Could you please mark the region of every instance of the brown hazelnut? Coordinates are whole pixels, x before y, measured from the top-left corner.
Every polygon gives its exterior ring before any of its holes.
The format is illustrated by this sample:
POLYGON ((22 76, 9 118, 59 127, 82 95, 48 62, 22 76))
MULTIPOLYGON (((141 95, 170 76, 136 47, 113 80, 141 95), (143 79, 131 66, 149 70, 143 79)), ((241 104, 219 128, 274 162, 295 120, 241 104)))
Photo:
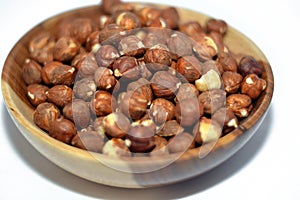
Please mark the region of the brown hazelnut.
POLYGON ((261 77, 263 72, 263 68, 262 67, 258 62, 256 59, 251 56, 246 56, 242 57, 238 66, 238 72, 244 77, 248 75, 249 74, 255 74, 259 77, 261 77))
POLYGON ((190 38, 183 34, 178 32, 176 32, 171 35, 171 36, 167 41, 167 45, 169 49, 170 52, 174 58, 178 58, 184 56, 192 55, 192 43, 190 38))
POLYGON ((42 82, 42 74, 41 76, 42 67, 35 61, 31 59, 26 59, 23 65, 22 71, 22 75, 23 79, 27 85, 34 84, 38 84, 42 82))
POLYGON ((63 62, 69 61, 73 59, 77 54, 78 53, 80 48, 80 44, 77 41, 70 37, 62 37, 58 39, 58 40, 55 44, 53 50, 53 56, 55 60, 63 62))
POLYGON ((236 116, 243 118, 247 117, 252 109, 252 102, 251 98, 247 95, 243 94, 232 94, 226 98, 226 107, 227 107, 233 111, 236 116))
POLYGON ((176 8, 174 7, 169 7, 162 9, 160 17, 165 20, 166 28, 174 29, 178 29, 180 19, 179 14, 176 8))
POLYGON ((218 19, 214 19, 213 18, 209 19, 206 23, 206 29, 209 33, 210 32, 214 31, 219 33, 223 35, 227 32, 228 26, 227 28, 227 23, 225 21, 218 19))
POLYGON ((218 50, 218 53, 225 51, 229 51, 228 50, 225 45, 223 39, 223 35, 221 33, 214 31, 212 31, 208 33, 208 35, 211 39, 212 37, 212 39, 216 45, 218 50))
POLYGON ((42 103, 47 101, 47 96, 46 94, 49 88, 47 86, 39 84, 32 84, 27 86, 27 92, 26 94, 28 98, 32 105, 36 106, 42 103))
POLYGON ((255 74, 250 74, 245 77, 244 77, 243 81, 241 85, 241 93, 243 94, 247 94, 250 98, 255 99, 260 95, 263 90, 265 90, 266 86, 266 82, 264 79, 260 78, 255 74))
POLYGON ((143 117, 147 109, 149 103, 146 94, 145 94, 141 92, 131 91, 127 91, 129 92, 124 92, 119 95, 119 99, 118 100, 120 109, 123 113, 129 117, 134 120, 137 120, 143 117))
POLYGON ((138 17, 134 13, 127 11, 122 11, 118 12, 115 12, 112 17, 112 21, 117 25, 125 29, 125 30, 129 30, 134 29, 141 27, 141 23, 138 17))
POLYGON ((145 53, 145 47, 141 39, 139 38, 135 35, 129 35, 129 36, 122 38, 119 43, 118 48, 120 55, 131 56, 139 56, 145 53))
POLYGON ((53 61, 53 49, 55 44, 55 40, 53 36, 49 33, 48 32, 44 32, 35 36, 29 43, 29 48, 30 56, 36 61, 42 64, 44 64, 48 62, 53 61))
POLYGON ((157 133, 157 135, 164 137, 176 136, 177 135, 183 132, 184 130, 184 128, 180 126, 176 120, 170 120, 166 122, 165 122, 162 127, 157 133))
POLYGON ((128 84, 127 89, 127 91, 132 91, 140 93, 143 93, 144 97, 145 95, 148 103, 146 104, 150 105, 154 97, 153 98, 153 93, 151 88, 150 83, 147 79, 143 78, 141 78, 136 81, 134 81, 128 84))
POLYGON ((199 120, 199 119, 203 114, 204 109, 203 105, 200 101, 198 102, 196 98, 190 98, 188 99, 184 99, 180 101, 176 104, 175 113, 176 119, 177 121, 180 125, 185 127, 193 125, 195 122, 199 120))
POLYGON ((195 125, 193 132, 193 133, 195 137, 195 141, 199 144, 204 144, 212 142, 215 142, 221 137, 222 133, 222 129, 220 125, 215 121, 205 117, 202 117, 199 122, 195 125))
POLYGON ((175 116, 175 105, 170 101, 163 98, 156 98, 152 103, 150 107, 150 115, 154 122, 158 125, 160 125, 174 118, 175 116))
POLYGON ((87 51, 89 52, 96 53, 99 49, 101 47, 100 36, 100 31, 98 30, 93 32, 87 37, 85 45, 87 51))
POLYGON ((212 114, 220 108, 226 105, 226 93, 224 90, 218 89, 212 89, 214 90, 209 90, 202 93, 198 96, 198 102, 204 106, 204 113, 211 114, 212 114))
POLYGON ((94 111, 97 116, 103 116, 107 115, 111 113, 115 110, 116 106, 116 101, 115 99, 109 92, 101 90, 97 90, 95 94, 91 101, 91 106, 92 111, 94 111))
POLYGON ((120 56, 118 51, 114 46, 110 45, 102 45, 95 54, 95 57, 97 62, 100 67, 108 67, 120 56))
MULTIPOLYGON (((144 38, 143 40, 142 40, 145 47, 145 48, 149 49, 155 46, 160 45, 165 45, 167 41, 165 40, 155 33, 151 32, 149 32, 144 38)), ((162 31, 157 31, 159 35, 162 31)), ((150 30, 154 29, 156 28, 153 28, 150 30)))
POLYGON ((220 75, 224 74, 223 73, 223 69, 222 65, 218 62, 214 60, 210 60, 206 61, 202 64, 201 71, 202 74, 206 74, 208 71, 213 70, 219 74, 220 75))
POLYGON ((222 81, 224 86, 224 90, 228 93, 236 93, 239 89, 242 82, 243 78, 240 74, 236 72, 227 71, 222 74, 222 81))
POLYGON ((111 39, 115 39, 116 36, 119 37, 121 32, 125 30, 121 27, 113 23, 114 24, 109 24, 102 29, 99 33, 99 40, 102 45, 107 45, 111 44, 110 38, 111 39))
POLYGON ((204 32, 204 30, 201 25, 198 21, 190 21, 183 23, 179 25, 179 28, 180 32, 181 32, 188 35, 188 36, 193 37, 198 34, 204 32))
POLYGON ((70 36, 77 40, 78 43, 79 41, 79 44, 83 44, 85 43, 87 38, 94 30, 94 25, 91 19, 87 18, 76 18, 71 22, 70 29, 70 36))
POLYGON ((207 35, 203 34, 199 34, 200 36, 196 38, 196 43, 193 43, 193 51, 198 58, 202 61, 205 61, 210 60, 215 56, 216 56, 219 50, 215 42, 212 38, 207 35))
POLYGON ((55 85, 46 92, 47 97, 48 101, 53 103, 60 107, 63 107, 68 103, 72 101, 72 98, 73 92, 71 88, 65 85, 55 85))
POLYGON ((51 121, 49 129, 49 135, 54 138, 62 142, 69 144, 76 133, 77 132, 76 128, 73 123, 69 120, 62 117, 59 118, 52 121, 51 121))
POLYGON ((128 131, 126 136, 126 140, 129 141, 129 148, 131 152, 140 153, 145 153, 149 152, 155 147, 154 138, 154 132, 147 128, 148 127, 138 126, 131 126, 128 131))
POLYGON ((77 73, 80 78, 93 77, 95 72, 98 68, 98 65, 95 58, 93 54, 87 54, 79 61, 78 61, 77 65, 78 73, 77 73))
POLYGON ((125 141, 119 138, 112 138, 111 140, 107 141, 103 147, 102 152, 105 156, 106 155, 114 157, 123 157, 123 156, 127 157, 131 155, 131 153, 126 144, 125 141))
POLYGON ((73 88, 73 92, 74 96, 78 98, 83 100, 88 101, 92 98, 97 89, 97 87, 93 79, 91 78, 83 78, 83 79, 76 81, 73 88))
POLYGON ((113 70, 115 77, 124 77, 128 79, 135 79, 139 78, 139 71, 138 64, 136 58, 129 56, 123 56, 116 60, 113 65, 113 70))
POLYGON ((94 76, 94 80, 97 87, 101 90, 106 90, 110 91, 113 90, 118 81, 116 79, 113 74, 113 71, 107 68, 101 67, 100 67, 95 71, 94 76))
POLYGON ((42 78, 45 84, 50 85, 69 85, 73 84, 75 77, 76 73, 75 72, 75 68, 64 64, 60 62, 52 61, 54 62, 48 62, 42 69, 42 78))
POLYGON ((104 137, 97 132, 95 131, 79 131, 73 138, 71 142, 72 145, 81 149, 88 150, 88 151, 101 153, 104 145, 104 137))
POLYGON ((101 116, 103 117, 98 117, 93 121, 92 126, 93 130, 96 131, 96 132, 104 137, 105 137, 105 131, 104 124, 103 122, 105 117, 101 116))
POLYGON ((196 57, 192 56, 184 56, 178 60, 176 65, 175 68, 181 75, 183 75, 188 82, 192 83, 196 80, 200 78, 201 74, 201 65, 199 61, 196 57))
POLYGON ((159 98, 173 99, 175 96, 175 94, 181 83, 179 79, 175 76, 165 71, 157 71, 153 76, 150 82, 151 82, 151 87, 153 91, 154 94, 159 98))
POLYGON ((154 48, 148 49, 145 54, 144 57, 145 64, 146 63, 156 63, 161 64, 166 66, 170 66, 172 61, 171 55, 167 50, 159 48, 155 48, 155 45, 154 48))
POLYGON ((129 120, 123 113, 119 112, 114 112, 108 115, 103 118, 103 126, 106 133, 108 135, 111 137, 118 138, 123 138, 126 134, 128 130, 130 125, 130 121, 129 120))
POLYGON ((60 116, 60 110, 52 103, 45 102, 38 105, 34 112, 34 121, 37 126, 44 130, 49 131, 50 123, 56 119, 60 116))
POLYGON ((225 52, 221 51, 223 52, 219 52, 217 60, 217 62, 221 64, 224 72, 229 71, 233 72, 237 72, 238 66, 238 65, 235 59, 230 53, 225 52))
POLYGON ((188 83, 185 83, 181 84, 179 88, 175 98, 174 99, 174 100, 176 104, 185 99, 193 98, 197 98, 199 94, 199 92, 197 88, 196 88, 194 84, 188 83))
POLYGON ((149 6, 145 7, 144 7, 137 11, 137 15, 140 17, 142 25, 144 26, 148 26, 154 21, 158 18, 160 17, 161 12, 162 11, 158 9, 153 7, 147 7, 149 6))
POLYGON ((169 154, 169 151, 167 147, 168 143, 168 141, 164 138, 160 136, 156 135, 154 137, 154 142, 155 148, 150 152, 150 156, 164 156, 169 154))
POLYGON ((188 150, 189 149, 195 148, 195 143, 194 138, 190 133, 184 132, 175 136, 170 139, 167 146, 170 153, 177 153, 182 152, 182 153, 188 150))
POLYGON ((228 132, 233 129, 238 127, 239 122, 237 118, 234 114, 232 110, 228 108, 224 107, 222 107, 213 114, 212 119, 217 122, 218 122, 221 127, 223 127, 223 132, 228 132))

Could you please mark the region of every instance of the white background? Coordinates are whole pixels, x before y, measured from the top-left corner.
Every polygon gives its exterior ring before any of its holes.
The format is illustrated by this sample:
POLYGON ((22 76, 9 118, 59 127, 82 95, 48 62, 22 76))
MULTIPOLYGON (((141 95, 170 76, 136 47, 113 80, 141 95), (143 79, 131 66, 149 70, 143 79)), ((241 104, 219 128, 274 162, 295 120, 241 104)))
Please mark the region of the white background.
MULTIPOLYGON (((205 174, 188 181, 177 184, 154 189, 132 190, 109 187, 87 181, 70 174, 56 166, 43 157, 27 142, 14 125, 7 112, 1 95, 0 102, 0 199, 4 200, 27 199, 33 200, 48 199, 80 200, 93 199, 206 199, 213 200, 220 199, 224 200, 269 199, 300 199, 300 163, 299 96, 300 66, 299 62, 300 54, 300 33, 299 29, 300 21, 300 0, 253 0, 249 1, 227 0, 186 0, 182 1, 160 0, 153 0, 150 2, 164 3, 196 10, 224 20, 251 38, 262 50, 269 60, 273 68, 275 79, 275 91, 270 111, 258 132, 249 142, 246 146, 225 163, 205 174)), ((0 0, 0 63, 1 69, 10 50, 22 35, 43 20, 58 13, 81 6, 98 4, 99 0, 53 0, 49 1, 31 0, 16 0, 4 1, 0 0)))

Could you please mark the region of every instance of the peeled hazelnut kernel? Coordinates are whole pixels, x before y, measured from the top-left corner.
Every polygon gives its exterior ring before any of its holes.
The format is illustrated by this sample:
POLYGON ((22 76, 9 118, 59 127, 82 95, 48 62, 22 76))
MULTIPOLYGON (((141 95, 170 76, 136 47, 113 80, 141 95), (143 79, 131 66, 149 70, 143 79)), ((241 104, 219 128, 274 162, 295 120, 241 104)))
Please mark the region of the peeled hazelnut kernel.
POLYGON ((42 103, 47 101, 47 97, 46 92, 47 92, 49 88, 47 86, 39 84, 32 84, 27 86, 27 92, 26 94, 30 102, 35 106, 37 106, 42 103))
POLYGON ((219 124, 215 121, 205 117, 202 117, 199 122, 195 126, 193 132, 195 136, 195 141, 199 144, 203 144, 212 142, 216 142, 220 137, 222 133, 222 129, 219 124))
POLYGON ((232 94, 226 98, 226 107, 227 107, 233 111, 236 116, 243 118, 247 117, 252 109, 252 102, 251 98, 247 95, 243 94, 232 94))
POLYGON ((58 39, 58 40, 55 44, 54 48, 53 49, 53 56, 55 60, 63 62, 65 61, 69 61, 74 58, 77 54, 80 48, 80 47, 79 43, 70 37, 62 37, 58 39))
POLYGON ((216 89, 220 89, 222 85, 222 82, 219 74, 214 70, 209 70, 206 74, 202 75, 201 78, 195 81, 195 84, 198 90, 202 92, 209 90, 216 89))
POLYGON ((255 74, 249 74, 244 78, 242 83, 241 86, 241 93, 243 94, 247 94, 250 98, 255 99, 260 95, 263 90, 265 90, 266 86, 266 82, 265 80, 260 78, 255 74))
POLYGON ((187 81, 191 83, 200 78, 201 74, 201 65, 199 61, 196 57, 192 56, 186 56, 179 58, 179 59, 176 64, 175 68, 177 71, 179 73, 184 76, 187 81))
POLYGON ((76 133, 76 128, 74 124, 69 120, 62 117, 55 120, 51 121, 49 129, 49 135, 54 138, 62 142, 69 144, 76 133))
POLYGON ((219 89, 215 89, 213 90, 209 90, 202 93, 198 96, 198 99, 199 103, 203 105, 204 109, 204 113, 211 114, 212 114, 218 110, 220 108, 226 105, 226 92, 223 90, 219 89))
POLYGON ((104 116, 114 112, 114 111, 116 107, 116 101, 115 99, 109 92, 101 90, 97 90, 95 94, 90 103, 91 110, 98 116, 104 116))
POLYGON ((129 120, 124 114, 118 112, 114 112, 108 115, 103 118, 103 127, 105 131, 107 134, 108 135, 115 138, 123 138, 126 134, 128 130, 130 125, 130 121, 129 120))
POLYGON ((83 78, 83 79, 76 81, 73 88, 73 92, 75 96, 76 97, 83 100, 87 101, 91 99, 96 91, 97 89, 97 87, 93 79, 91 78, 83 78))
POLYGON ((35 61, 31 59, 26 59, 23 65, 22 71, 22 75, 23 79, 27 85, 34 84, 38 84, 42 82, 42 74, 41 76, 42 67, 35 61))
POLYGON ((222 74, 222 79, 224 86, 225 91, 229 93, 236 93, 239 89, 242 82, 243 78, 240 74, 236 72, 227 71, 222 74))
POLYGON ((65 85, 56 85, 49 89, 46 93, 48 101, 53 103, 60 107, 63 107, 68 103, 72 101, 73 90, 69 87, 65 85))
POLYGON ((79 148, 93 152, 96 152, 101 153, 104 145, 104 139, 103 135, 98 134, 98 132, 94 131, 79 131, 73 138, 71 142, 72 145, 79 148))
POLYGON ((195 144, 194 137, 190 134, 186 132, 184 132, 175 136, 170 139, 167 146, 170 153, 173 153, 184 152, 195 147, 195 144))
POLYGON ((150 107, 150 115, 154 122, 158 125, 160 125, 174 118, 175 116, 175 106, 172 102, 162 98, 156 98, 152 103, 150 107))
POLYGON ((112 139, 106 142, 103 147, 102 152, 105 155, 116 157, 126 156, 127 157, 131 155, 131 153, 128 148, 124 140, 123 140, 119 138, 112 138, 112 139))
POLYGON ((59 117, 60 117, 60 110, 52 103, 45 102, 38 105, 34 112, 34 121, 37 126, 44 130, 49 131, 50 123, 59 117))

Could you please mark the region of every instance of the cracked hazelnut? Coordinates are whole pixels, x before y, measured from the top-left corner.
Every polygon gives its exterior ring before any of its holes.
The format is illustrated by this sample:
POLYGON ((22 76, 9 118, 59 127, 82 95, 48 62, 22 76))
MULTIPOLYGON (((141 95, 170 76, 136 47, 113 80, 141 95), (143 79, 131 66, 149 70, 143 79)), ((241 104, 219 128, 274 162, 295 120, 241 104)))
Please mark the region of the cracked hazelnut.
POLYGON ((150 107, 150 115, 154 122, 158 125, 160 125, 174 118, 175 116, 175 106, 172 102, 162 98, 156 98, 152 103, 150 107))
POLYGON ((247 117, 252 109, 252 102, 251 98, 247 95, 243 94, 232 94, 226 98, 226 107, 227 107, 233 111, 236 116, 243 118, 247 117))
POLYGON ((60 111, 53 103, 45 102, 38 105, 34 112, 34 121, 37 126, 44 130, 49 131, 50 123, 59 117, 60 117, 60 111))
POLYGON ((75 125, 69 120, 62 117, 61 117, 51 121, 49 129, 49 135, 54 138, 62 142, 69 144, 74 136, 75 136, 77 131, 75 125))
POLYGON ((219 89, 215 89, 213 90, 205 91, 198 96, 198 102, 204 106, 204 113, 211 114, 212 114, 220 108, 226 105, 226 92, 223 90, 219 89))
POLYGON ((263 90, 265 90, 266 86, 266 82, 264 79, 260 78, 255 74, 250 74, 245 77, 244 77, 243 81, 241 85, 241 93, 243 94, 247 94, 250 98, 255 99, 260 95, 263 90))
POLYGON ((73 59, 77 54, 79 51, 80 47, 79 43, 70 37, 62 37, 58 39, 58 40, 55 44, 53 50, 53 56, 55 60, 63 62, 69 61, 73 59))
POLYGON ((201 65, 199 61, 196 57, 192 56, 184 56, 178 60, 176 65, 175 68, 177 71, 179 73, 184 76, 187 81, 191 83, 200 78, 201 74, 201 65))
POLYGON ((73 84, 75 77, 76 73, 75 72, 75 68, 67 65, 64 65, 63 63, 55 61, 51 62, 48 62, 42 69, 42 78, 45 84, 50 85, 69 85, 73 84))
POLYGON ((103 147, 102 152, 105 156, 106 155, 114 157, 120 157, 124 156, 127 157, 131 155, 131 153, 126 144, 125 141, 119 138, 112 138, 112 139, 106 142, 103 147))
POLYGON ((78 148, 86 150, 93 152, 96 152, 101 153, 104 145, 104 137, 97 132, 95 131, 79 131, 73 138, 71 142, 72 145, 78 148))
POLYGON ((236 93, 239 89, 242 82, 243 78, 240 74, 236 72, 227 71, 222 74, 222 81, 224 86, 224 90, 228 93, 236 93))
POLYGON ((23 65, 22 71, 22 75, 23 79, 27 85, 34 84, 38 84, 42 82, 42 74, 41 76, 42 67, 35 61, 31 59, 26 59, 23 65))
POLYGON ((73 90, 69 87, 65 85, 55 85, 46 92, 46 95, 49 102, 51 102, 60 107, 63 107, 68 103, 72 101, 73 90))
POLYGON ((222 83, 220 75, 214 70, 211 69, 205 74, 201 76, 201 78, 195 81, 196 88, 200 91, 203 92, 214 89, 220 89, 222 87, 222 83))
POLYGON ((175 136, 170 139, 167 146, 170 153, 175 153, 184 152, 188 150, 189 149, 195 148, 195 144, 194 137, 190 134, 186 132, 184 132, 175 136))
POLYGON ((128 130, 130 125, 130 121, 129 120, 123 113, 118 112, 114 112, 108 115, 103 118, 103 126, 105 131, 110 137, 119 138, 123 138, 126 134, 128 130))
POLYGON ((78 98, 87 101, 91 99, 96 91, 97 87, 93 79, 91 78, 84 78, 75 82, 73 89, 73 94, 78 98))
POLYGON ((39 84, 32 84, 27 86, 27 92, 26 94, 28 98, 32 105, 37 106, 42 103, 47 101, 47 96, 46 94, 49 88, 47 86, 39 84))
POLYGON ((91 101, 91 105, 90 106, 93 112, 98 116, 103 116, 107 115, 111 113, 115 110, 116 106, 116 101, 115 99, 109 92, 101 90, 97 90, 95 94, 91 101))
POLYGON ((203 144, 213 142, 215 142, 221 137, 222 133, 222 129, 220 125, 215 121, 205 117, 202 117, 199 122, 195 125, 193 132, 193 133, 195 137, 195 141, 199 144, 203 144))
POLYGON ((240 74, 244 77, 248 75, 249 74, 255 74, 259 77, 261 77, 263 72, 263 70, 262 66, 258 63, 256 59, 251 56, 244 56, 240 61, 239 65, 238 66, 238 70, 240 74))

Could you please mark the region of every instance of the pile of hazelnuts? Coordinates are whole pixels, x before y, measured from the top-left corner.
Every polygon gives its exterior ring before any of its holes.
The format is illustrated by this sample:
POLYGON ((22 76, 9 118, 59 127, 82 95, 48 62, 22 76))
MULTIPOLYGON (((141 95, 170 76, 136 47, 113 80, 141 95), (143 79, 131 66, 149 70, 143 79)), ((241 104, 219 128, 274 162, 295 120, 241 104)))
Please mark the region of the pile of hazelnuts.
POLYGON ((56 26, 55 34, 45 31, 35 36, 28 45, 30 57, 23 62, 23 78, 27 86, 27 97, 35 109, 33 118, 36 125, 45 131, 52 137, 65 143, 86 150, 114 156, 133 156, 137 155, 158 156, 182 152, 208 143, 215 142, 221 137, 238 128, 240 121, 248 117, 256 101, 266 87, 266 81, 262 78, 263 70, 262 64, 249 55, 237 58, 223 42, 228 28, 225 21, 211 18, 203 25, 196 21, 181 22, 178 11, 174 7, 136 6, 116 0, 102 0, 100 15, 92 18, 80 17, 69 17, 59 22, 56 26))

